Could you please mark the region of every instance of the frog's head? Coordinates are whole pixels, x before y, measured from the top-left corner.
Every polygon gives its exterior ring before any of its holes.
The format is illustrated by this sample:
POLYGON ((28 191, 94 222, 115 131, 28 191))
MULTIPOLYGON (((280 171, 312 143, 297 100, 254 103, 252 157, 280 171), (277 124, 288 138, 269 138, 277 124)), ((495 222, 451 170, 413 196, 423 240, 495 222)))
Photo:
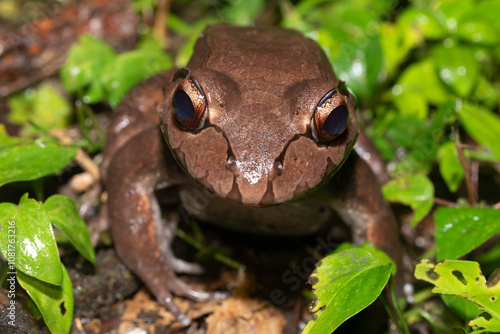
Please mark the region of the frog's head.
POLYGON ((342 82, 337 80, 323 53, 315 43, 294 31, 266 29, 234 28, 235 32, 229 36, 212 32, 199 40, 194 50, 202 55, 193 57, 187 67, 178 71, 160 111, 161 127, 170 148, 179 163, 187 173, 206 189, 221 197, 246 206, 263 206, 281 203, 302 195, 315 188, 334 174, 351 151, 357 135, 356 117, 353 98, 349 94, 342 82))

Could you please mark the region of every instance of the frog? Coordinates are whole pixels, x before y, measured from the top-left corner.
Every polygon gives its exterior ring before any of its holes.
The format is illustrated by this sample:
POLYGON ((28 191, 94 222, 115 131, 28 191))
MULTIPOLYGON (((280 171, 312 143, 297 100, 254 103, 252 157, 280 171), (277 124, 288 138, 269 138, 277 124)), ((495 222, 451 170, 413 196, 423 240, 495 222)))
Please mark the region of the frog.
POLYGON ((200 221, 215 224, 235 231, 255 234, 297 237, 311 235, 328 226, 342 223, 350 227, 351 241, 357 244, 368 242, 388 253, 397 263, 401 263, 401 248, 396 220, 380 189, 380 185, 371 167, 353 148, 359 135, 356 102, 343 81, 337 78, 324 52, 318 44, 295 30, 276 27, 238 27, 218 23, 207 27, 194 45, 193 54, 185 67, 156 74, 133 88, 117 107, 115 116, 108 129, 102 171, 108 195, 107 207, 112 236, 119 257, 145 284, 160 303, 165 306, 182 322, 190 322, 173 301, 174 294, 198 301, 225 298, 226 292, 209 292, 193 289, 176 275, 202 273, 202 266, 175 257, 171 248, 180 214, 174 212, 163 219, 160 205, 181 205, 186 212, 200 221))

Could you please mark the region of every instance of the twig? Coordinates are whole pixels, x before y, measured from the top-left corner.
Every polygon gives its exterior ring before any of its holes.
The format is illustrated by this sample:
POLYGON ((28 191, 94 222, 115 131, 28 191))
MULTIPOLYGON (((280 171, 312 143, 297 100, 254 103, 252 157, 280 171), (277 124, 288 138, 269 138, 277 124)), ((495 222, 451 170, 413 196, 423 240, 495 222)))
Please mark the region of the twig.
POLYGON ((471 180, 473 188, 475 194, 478 194, 479 173, 479 161, 473 160, 471 162, 471 180))
POLYGON ((464 171, 464 175, 467 191, 469 196, 469 200, 471 205, 475 205, 477 202, 477 195, 476 195, 471 177, 471 173, 467 159, 463 151, 461 144, 458 139, 458 136, 455 136, 455 144, 462 167, 464 171))
POLYGON ((170 8, 170 0, 158 0, 157 3, 158 3, 156 11, 154 26, 154 33, 156 37, 160 40, 164 48, 168 47, 169 42, 168 39, 168 26, 166 22, 170 8))
MULTIPOLYGON (((91 159, 87 153, 80 148, 77 148, 77 154, 75 158, 76 161, 82 169, 88 172, 92 176, 94 180, 99 181, 100 179, 100 175, 99 168, 95 162, 91 159)), ((64 130, 51 130, 50 135, 57 139, 62 143, 66 145, 72 145, 72 140, 67 134, 64 130)))
POLYGON ((457 205, 456 203, 439 198, 435 197, 434 198, 434 202, 439 205, 450 207, 456 207, 457 205))

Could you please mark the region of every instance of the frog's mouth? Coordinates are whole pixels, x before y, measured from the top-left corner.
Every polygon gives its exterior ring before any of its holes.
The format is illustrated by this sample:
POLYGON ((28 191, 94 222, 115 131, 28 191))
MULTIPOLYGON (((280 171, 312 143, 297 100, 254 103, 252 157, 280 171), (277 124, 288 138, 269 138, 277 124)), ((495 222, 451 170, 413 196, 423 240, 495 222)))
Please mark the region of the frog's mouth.
MULTIPOLYGON (((228 140, 227 163, 226 167, 233 172, 233 180, 231 191, 226 194, 216 194, 234 203, 249 207, 263 207, 277 205, 304 196, 329 180, 335 174, 345 161, 352 150, 357 137, 357 131, 352 137, 346 132, 339 140, 343 143, 333 146, 323 145, 313 141, 308 133, 297 134, 286 143, 278 156, 270 162, 263 161, 262 157, 258 155, 245 157, 242 161, 238 161, 232 152, 231 147, 228 140), (307 157, 314 156, 309 153, 315 150, 320 153, 311 162, 307 157), (311 166, 313 161, 317 161, 316 166, 311 166), (334 159, 340 155, 341 159, 334 159), (297 152, 303 152, 300 156, 297 152)), ((205 183, 198 182, 204 187, 213 192, 205 183)))

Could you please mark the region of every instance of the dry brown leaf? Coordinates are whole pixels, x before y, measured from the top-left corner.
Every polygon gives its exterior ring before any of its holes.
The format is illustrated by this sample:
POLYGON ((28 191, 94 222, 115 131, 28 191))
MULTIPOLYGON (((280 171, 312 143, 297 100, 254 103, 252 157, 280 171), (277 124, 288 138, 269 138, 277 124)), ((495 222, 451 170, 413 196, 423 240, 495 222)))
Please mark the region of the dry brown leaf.
POLYGON ((214 309, 214 313, 206 319, 208 327, 207 334, 258 333, 266 334, 283 333, 284 326, 286 325, 286 320, 281 311, 265 302, 247 298, 231 297, 221 302, 221 307, 214 309))

